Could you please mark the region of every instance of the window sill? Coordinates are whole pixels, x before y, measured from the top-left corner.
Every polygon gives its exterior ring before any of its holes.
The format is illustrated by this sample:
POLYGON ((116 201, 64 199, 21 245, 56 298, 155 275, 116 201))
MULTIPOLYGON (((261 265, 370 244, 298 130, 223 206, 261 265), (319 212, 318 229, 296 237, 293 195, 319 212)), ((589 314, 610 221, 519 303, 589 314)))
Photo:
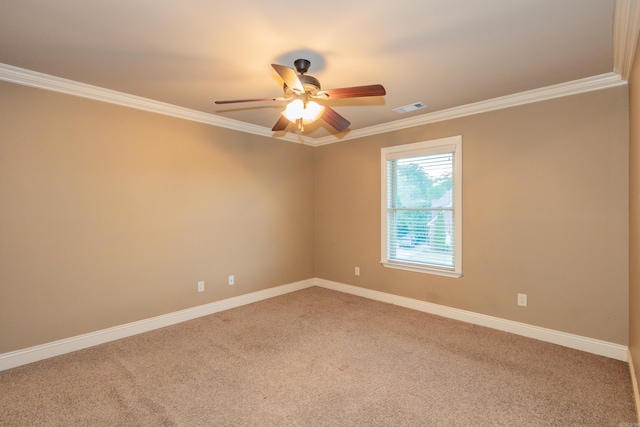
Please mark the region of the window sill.
POLYGON ((434 268, 413 264, 385 261, 380 262, 384 267, 411 271, 421 273, 437 275, 453 278, 458 278, 462 277, 462 273, 457 272, 453 271, 434 268))

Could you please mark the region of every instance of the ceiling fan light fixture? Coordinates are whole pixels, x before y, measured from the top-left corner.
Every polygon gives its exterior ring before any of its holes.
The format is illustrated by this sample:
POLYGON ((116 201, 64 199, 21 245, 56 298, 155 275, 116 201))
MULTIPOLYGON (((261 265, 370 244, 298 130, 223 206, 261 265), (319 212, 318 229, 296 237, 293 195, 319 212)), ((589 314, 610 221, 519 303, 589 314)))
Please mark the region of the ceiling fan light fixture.
POLYGON ((299 119, 303 117, 304 108, 304 104, 302 100, 296 99, 287 105, 286 109, 282 114, 290 121, 294 123, 299 119))
POLYGON ((306 105, 302 115, 303 123, 307 124, 315 121, 320 118, 324 111, 325 107, 313 101, 309 101, 306 105))
POLYGON ((320 118, 324 111, 325 107, 313 101, 310 101, 305 105, 303 101, 298 98, 287 105, 286 109, 282 113, 288 120, 294 123, 301 119, 304 124, 308 124, 313 122, 320 118))

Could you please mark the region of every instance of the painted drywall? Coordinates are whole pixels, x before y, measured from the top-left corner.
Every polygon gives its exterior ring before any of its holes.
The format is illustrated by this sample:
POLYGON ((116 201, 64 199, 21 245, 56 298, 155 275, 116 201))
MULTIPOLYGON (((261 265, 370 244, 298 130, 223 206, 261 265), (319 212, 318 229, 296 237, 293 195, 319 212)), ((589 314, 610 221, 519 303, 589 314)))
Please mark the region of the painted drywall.
POLYGON ((315 176, 315 269, 317 277, 330 280, 624 345, 628 338, 628 88, 621 87, 551 100, 319 147, 316 151, 315 176), (382 147, 445 137, 463 135, 463 277, 457 279, 386 268, 380 264, 380 151, 382 147), (528 294, 528 307, 516 305, 518 293, 528 294), (353 274, 356 266, 360 267, 360 277, 353 274))
POLYGON ((0 353, 9 352, 313 277, 313 148, 104 103, 3 82, 0 86, 0 301, 0 353), (205 281, 205 292, 197 293, 197 281, 205 281), (228 286, 227 277, 234 274, 235 286, 228 286))
MULTIPOLYGON (((0 354, 300 280, 317 277, 627 345, 629 329, 628 258, 628 94, 625 86, 314 148, 7 83, 0 83, 0 274, 0 354), (379 264, 380 220, 380 147, 462 134, 464 147, 464 278, 454 279, 386 269, 379 264), (528 293, 529 307, 516 306, 516 293, 528 293), (206 291, 194 292, 198 280, 205 280, 206 291), (233 288, 225 284, 229 273, 237 277, 233 288), (360 266, 361 276, 354 276, 354 266, 360 266)), ((637 329, 630 342, 637 353, 637 329)))
POLYGON ((629 160, 630 174, 629 211, 630 219, 629 242, 630 251, 629 258, 629 269, 630 273, 629 282, 629 346, 636 376, 640 375, 640 249, 640 45, 639 43, 635 53, 633 66, 629 81, 630 114, 630 143, 629 160))

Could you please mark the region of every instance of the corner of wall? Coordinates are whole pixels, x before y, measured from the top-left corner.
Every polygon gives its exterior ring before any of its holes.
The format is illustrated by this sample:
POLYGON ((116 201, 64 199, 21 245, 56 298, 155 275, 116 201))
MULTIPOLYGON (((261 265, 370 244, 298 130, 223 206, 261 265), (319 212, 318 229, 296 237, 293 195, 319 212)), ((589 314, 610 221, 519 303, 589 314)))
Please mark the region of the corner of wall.
POLYGON ((631 379, 633 387, 634 398, 637 418, 640 425, 640 395, 637 378, 633 362, 631 351, 629 351, 627 357, 629 365, 631 379))

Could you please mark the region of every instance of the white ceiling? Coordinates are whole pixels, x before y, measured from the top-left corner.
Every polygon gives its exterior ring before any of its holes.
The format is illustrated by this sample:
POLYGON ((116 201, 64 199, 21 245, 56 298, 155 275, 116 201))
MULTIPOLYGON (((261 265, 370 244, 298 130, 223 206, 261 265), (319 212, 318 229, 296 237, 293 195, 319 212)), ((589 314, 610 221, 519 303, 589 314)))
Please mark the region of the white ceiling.
MULTIPOLYGON (((268 134, 285 104, 274 102, 216 105, 215 100, 282 96, 282 82, 269 64, 276 63, 293 67, 293 60, 304 57, 312 62, 309 74, 319 79, 324 89, 380 83, 386 87, 387 96, 330 101, 326 102, 353 123, 346 134, 400 120, 505 96, 614 72, 614 11, 617 0, 397 0, 390 2, 363 0, 330 0, 311 2, 240 0, 229 1, 203 0, 1 0, 0 5, 0 63, 167 103, 260 127, 268 134), (401 115, 391 109, 417 102, 424 102, 429 108, 401 115)), ((322 122, 305 130, 306 138, 324 138, 333 130, 322 122)))

